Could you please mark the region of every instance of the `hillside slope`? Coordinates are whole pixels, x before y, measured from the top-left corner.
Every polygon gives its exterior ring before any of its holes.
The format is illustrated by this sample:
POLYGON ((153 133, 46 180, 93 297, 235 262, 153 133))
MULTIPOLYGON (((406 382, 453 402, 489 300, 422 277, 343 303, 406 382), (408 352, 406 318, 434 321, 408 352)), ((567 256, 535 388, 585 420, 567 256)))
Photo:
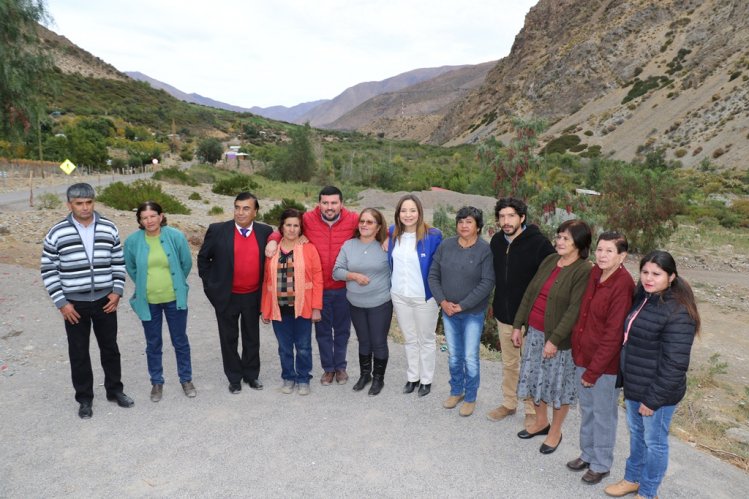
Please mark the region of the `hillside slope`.
POLYGON ((604 153, 625 160, 649 150, 664 147, 668 158, 677 158, 689 167, 707 159, 719 165, 747 168, 744 159, 748 153, 749 109, 749 3, 743 0, 641 0, 624 2, 616 0, 541 0, 530 11, 509 55, 490 71, 483 85, 452 107, 430 136, 429 141, 436 144, 475 143, 492 134, 507 139, 512 115, 542 117, 552 124, 546 139, 565 133, 575 132, 589 145, 600 145, 604 153))

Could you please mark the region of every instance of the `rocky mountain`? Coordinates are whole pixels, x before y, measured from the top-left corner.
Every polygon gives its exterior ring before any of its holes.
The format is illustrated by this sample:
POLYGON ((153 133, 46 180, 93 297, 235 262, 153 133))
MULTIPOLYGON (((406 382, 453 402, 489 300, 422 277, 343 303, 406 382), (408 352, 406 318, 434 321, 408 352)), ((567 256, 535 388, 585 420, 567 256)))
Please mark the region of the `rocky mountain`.
POLYGON ((318 106, 329 101, 329 99, 322 99, 314 101, 299 104, 290 107, 279 105, 265 108, 256 106, 251 107, 249 112, 272 119, 293 123, 298 122, 302 116, 318 106))
POLYGON ((357 130, 366 133, 383 134, 389 138, 415 140, 420 141, 425 140, 444 116, 454 102, 458 101, 483 82, 489 70, 496 65, 496 60, 484 64, 460 67, 425 81, 397 90, 374 96, 326 126, 335 129, 357 130))
POLYGON ((124 81, 128 79, 127 75, 117 70, 116 68, 77 46, 65 37, 57 34, 41 25, 37 25, 37 30, 41 40, 50 51, 57 67, 65 74, 78 74, 82 76, 103 79, 124 81))
POLYGON ((549 140, 564 134, 575 134, 583 141, 582 147, 599 146, 603 154, 627 160, 650 150, 663 147, 669 159, 678 159, 690 167, 706 159, 718 165, 745 167, 749 146, 749 1, 733 0, 541 0, 530 11, 510 53, 490 71, 483 85, 453 106, 427 139, 434 144, 476 143, 493 134, 507 140, 511 116, 542 117, 552 124, 544 139, 549 140))
POLYGON ((300 123, 309 122, 312 126, 325 128, 342 116, 367 100, 384 93, 397 91, 424 81, 429 80, 447 72, 463 67, 464 66, 443 66, 436 68, 425 68, 413 70, 381 81, 361 83, 347 89, 333 99, 312 109, 298 118, 295 122, 300 123))

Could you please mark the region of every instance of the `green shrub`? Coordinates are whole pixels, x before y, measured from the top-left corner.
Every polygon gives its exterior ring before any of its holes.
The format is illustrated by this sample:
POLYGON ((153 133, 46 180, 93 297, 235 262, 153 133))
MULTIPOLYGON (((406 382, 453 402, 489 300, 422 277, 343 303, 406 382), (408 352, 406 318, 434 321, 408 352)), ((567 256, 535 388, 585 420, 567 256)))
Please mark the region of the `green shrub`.
POLYGON ((177 214, 190 214, 190 210, 186 206, 173 196, 162 191, 161 185, 155 182, 144 180, 138 180, 130 184, 125 184, 122 182, 115 182, 106 187, 98 197, 97 195, 97 200, 115 209, 128 211, 136 209, 140 203, 149 200, 154 201, 160 204, 166 213, 177 214))
POLYGON ((687 151, 686 149, 680 148, 681 149, 677 149, 674 154, 678 158, 684 157, 687 153, 687 151))
POLYGON ((456 235, 456 229, 454 217, 455 209, 450 206, 439 205, 434 211, 432 225, 440 230, 443 234, 443 238, 451 237, 456 235))
POLYGON ((248 191, 253 191, 259 187, 257 183, 253 181, 249 175, 241 174, 233 174, 232 176, 218 181, 213 185, 212 192, 218 194, 230 196, 235 196, 241 192, 248 191))
POLYGON ((584 135, 589 136, 589 137, 594 135, 594 132, 590 130, 586 130, 584 133, 584 135))
POLYGON ((668 85, 671 81, 665 76, 649 76, 645 81, 635 78, 634 84, 628 93, 620 103, 625 104, 630 101, 647 93, 648 91, 668 85))
POLYGON ((127 165, 127 162, 122 158, 113 158, 112 161, 111 166, 113 170, 120 170, 124 169, 127 165))
POLYGON ((202 199, 201 195, 197 192, 192 192, 188 197, 189 200, 200 200, 202 199))
POLYGON ((592 145, 594 146, 590 146, 587 150, 580 153, 580 157, 587 158, 596 158, 601 156, 601 146, 599 145, 592 145))
POLYGON ((587 144, 581 143, 570 147, 569 151, 573 153, 576 153, 584 151, 588 147, 587 144))
POLYGON ((568 135, 563 135, 551 141, 541 150, 540 154, 545 155, 553 153, 557 153, 562 154, 571 148, 579 144, 581 141, 580 137, 574 134, 566 134, 568 135))
POLYGON ((192 186, 197 186, 198 182, 189 176, 186 172, 174 167, 170 167, 156 172, 152 175, 152 179, 178 184, 192 186))
POLYGON ((224 209, 222 207, 213 205, 209 210, 207 214, 212 216, 219 215, 224 213, 224 209))
POLYGON ((306 211, 306 207, 301 203, 292 199, 284 198, 280 203, 275 205, 261 216, 260 220, 274 227, 278 225, 281 213, 288 208, 294 208, 304 212, 306 211))
POLYGON ((62 206, 62 201, 60 197, 56 194, 49 192, 41 194, 37 198, 37 207, 39 210, 54 209, 58 208, 62 206))

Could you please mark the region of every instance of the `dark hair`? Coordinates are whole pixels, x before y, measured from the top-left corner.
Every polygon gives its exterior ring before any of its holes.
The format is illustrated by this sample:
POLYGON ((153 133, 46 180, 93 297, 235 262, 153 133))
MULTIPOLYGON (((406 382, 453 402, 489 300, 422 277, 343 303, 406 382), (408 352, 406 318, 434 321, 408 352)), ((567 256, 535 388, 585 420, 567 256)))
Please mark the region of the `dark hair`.
POLYGON ((572 237, 573 243, 579 252, 580 258, 584 260, 588 258, 592 241, 592 237, 591 230, 588 224, 581 220, 577 219, 572 219, 564 222, 558 227, 556 233, 559 234, 563 232, 568 231, 572 237))
POLYGON ((289 218, 298 218, 300 226, 300 235, 302 235, 304 231, 303 222, 303 214, 300 210, 293 208, 287 208, 281 213, 278 228, 279 232, 283 235, 283 230, 282 230, 285 220, 289 218))
POLYGON ((460 221, 466 218, 471 217, 475 220, 478 228, 478 233, 481 233, 483 226, 483 215, 482 211, 472 206, 464 206, 457 211, 455 220, 457 225, 460 221))
POLYGON ((90 184, 86 183, 77 183, 69 186, 66 191, 67 201, 70 202, 74 199, 95 199, 95 190, 90 184))
POLYGON ((400 219, 400 211, 405 201, 412 201, 416 206, 418 213, 418 218, 416 226, 416 238, 417 242, 423 240, 427 233, 430 226, 424 221, 424 213, 423 206, 418 197, 412 194, 406 194, 400 198, 396 206, 394 216, 394 225, 393 238, 397 241, 399 241, 401 236, 405 231, 405 227, 400 219))
POLYGON ((341 201, 343 201, 343 197, 342 193, 340 189, 334 186, 324 186, 319 193, 318 200, 319 201, 321 200, 322 196, 326 196, 337 195, 341 201))
MULTIPOLYGON (((671 294, 677 302, 685 307, 689 316, 696 322, 695 334, 699 333, 701 321, 697 308, 695 297, 691 287, 686 280, 680 277, 677 272, 675 261, 671 254, 665 251, 656 250, 649 253, 642 258, 639 267, 641 271, 646 263, 653 263, 667 273, 669 277, 673 275, 674 279, 670 282, 669 290, 671 294)), ((638 282, 637 293, 643 292, 644 290, 641 282, 638 282)))
MULTIPOLYGON (((154 201, 145 201, 139 205, 136 211, 136 220, 138 223, 139 228, 145 230, 145 228, 141 222, 141 213, 146 210, 150 210, 155 211, 158 215, 163 215, 163 209, 159 204, 154 201)), ((162 227, 167 225, 167 217, 163 216, 160 226, 162 227)))
MULTIPOLYGON (((365 213, 370 213, 373 217, 379 226, 379 228, 374 238, 379 242, 383 242, 387 237, 387 231, 386 222, 384 217, 380 211, 374 208, 366 208, 361 211, 359 215, 359 219, 361 219, 361 215, 365 213)), ((354 238, 359 238, 361 234, 360 233, 358 226, 355 231, 354 238)))
POLYGON ((500 198, 497 202, 495 206, 495 217, 498 221, 499 215, 501 210, 508 207, 513 208, 520 217, 527 216, 527 207, 526 203, 519 199, 510 197, 500 198))
POLYGON ((249 199, 253 199, 255 202, 255 207, 257 211, 260 208, 258 198, 253 194, 249 192, 245 191, 239 193, 236 197, 234 201, 236 202, 239 201, 244 201, 249 199))
POLYGON ((620 254, 628 251, 628 241, 624 235, 616 231, 606 231, 601 233, 599 237, 597 242, 604 241, 612 241, 615 245, 618 253, 620 254))

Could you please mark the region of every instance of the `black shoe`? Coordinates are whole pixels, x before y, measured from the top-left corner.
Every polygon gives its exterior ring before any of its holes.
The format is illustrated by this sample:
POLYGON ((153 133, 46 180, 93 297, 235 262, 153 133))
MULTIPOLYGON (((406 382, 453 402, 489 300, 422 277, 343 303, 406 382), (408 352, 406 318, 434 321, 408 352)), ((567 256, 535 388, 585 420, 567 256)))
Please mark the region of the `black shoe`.
POLYGON ((579 457, 566 463, 566 465, 570 470, 577 471, 581 471, 589 467, 590 463, 586 462, 579 457))
POLYGON ((360 391, 365 388, 367 384, 369 384, 372 380, 372 375, 369 373, 362 373, 359 379, 353 387, 354 392, 355 391, 360 391))
POLYGON ((403 389, 403 393, 405 394, 409 394, 413 392, 419 385, 419 381, 415 381, 415 382, 408 381, 405 385, 403 389))
POLYGON ((235 394, 240 393, 242 389, 241 382, 236 382, 238 383, 229 383, 229 387, 228 388, 230 392, 230 393, 235 394))
POLYGON ((129 408, 134 405, 134 401, 132 399, 122 392, 118 392, 107 395, 107 400, 112 401, 116 401, 118 406, 125 408, 129 408))
POLYGON ((559 441, 556 446, 550 446, 544 443, 543 442, 539 450, 541 454, 550 454, 554 452, 562 442, 562 435, 560 435, 560 437, 559 441))
POLYGON ((371 396, 375 396, 379 394, 384 386, 384 377, 386 370, 388 362, 388 358, 382 359, 373 358, 373 368, 372 383, 369 390, 368 395, 371 396))
POLYGON ((530 433, 525 429, 521 430, 517 435, 520 439, 529 439, 541 435, 547 435, 550 429, 550 425, 548 425, 544 428, 534 433, 530 433))
POLYGON ((247 384, 253 389, 258 390, 263 390, 263 384, 257 379, 252 379, 248 381, 247 380, 247 384))
POLYGON ((595 472, 589 469, 581 478, 584 483, 592 485, 599 483, 603 478, 609 475, 610 471, 602 472, 595 472))
POLYGON ((90 419, 93 413, 92 408, 92 402, 90 401, 80 403, 78 415, 81 419, 90 419))
POLYGON ((432 384, 420 384, 418 392, 418 396, 421 397, 428 395, 430 393, 431 385, 432 384))

